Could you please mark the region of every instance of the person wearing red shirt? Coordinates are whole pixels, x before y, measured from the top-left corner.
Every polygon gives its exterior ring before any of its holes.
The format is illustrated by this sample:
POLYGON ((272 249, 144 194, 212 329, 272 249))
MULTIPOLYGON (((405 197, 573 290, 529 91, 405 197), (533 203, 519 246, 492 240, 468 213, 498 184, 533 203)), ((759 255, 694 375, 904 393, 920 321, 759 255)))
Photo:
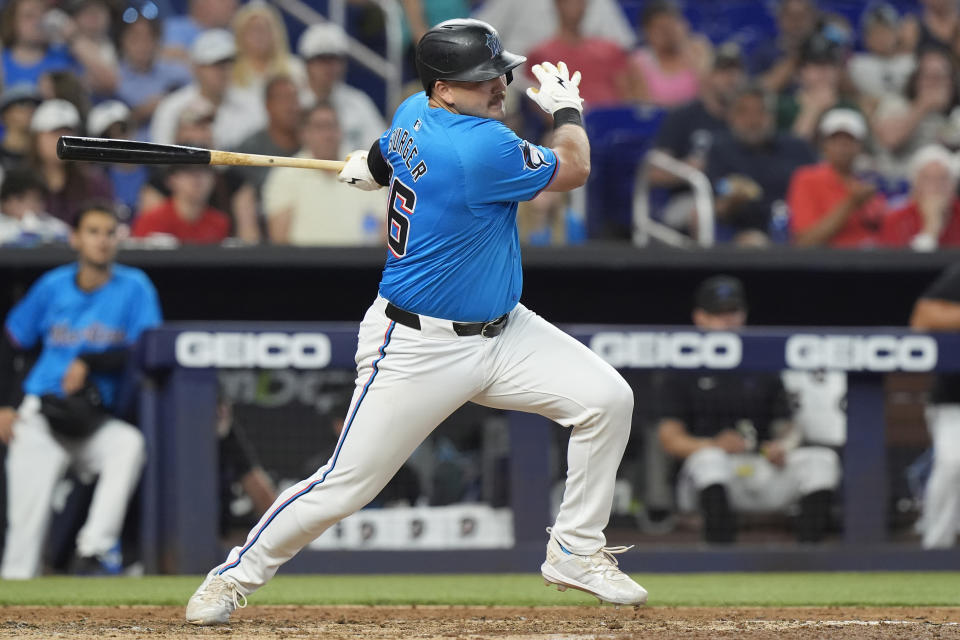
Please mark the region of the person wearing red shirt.
POLYGON ((885 199, 871 183, 858 179, 854 174, 854 165, 863 148, 863 143, 868 133, 866 121, 858 111, 845 108, 835 108, 825 114, 818 128, 824 162, 797 169, 792 176, 787 196, 790 213, 790 224, 793 245, 807 247, 825 246, 847 248, 876 245, 886 209, 885 199))
POLYGON ((541 43, 528 53, 527 75, 533 80, 531 66, 545 60, 564 60, 570 69, 582 71, 582 79, 579 87, 586 108, 622 103, 628 92, 627 68, 628 64, 628 55, 617 42, 601 38, 584 36, 581 28, 588 0, 556 0, 559 29, 553 38, 541 43))
POLYGON ((960 200, 957 196, 958 179, 960 175, 960 163, 955 156, 938 143, 921 147, 910 160, 909 169, 911 185, 910 200, 905 206, 889 214, 885 220, 882 235, 883 244, 892 247, 909 247, 921 251, 933 250, 939 247, 960 247, 960 200))
POLYGON ((211 168, 205 165, 171 165, 166 181, 172 195, 157 206, 140 214, 133 225, 132 233, 133 237, 145 237, 157 234, 166 234, 174 237, 182 243, 201 244, 218 244, 230 235, 231 224, 229 216, 207 204, 214 185, 215 177, 211 168))

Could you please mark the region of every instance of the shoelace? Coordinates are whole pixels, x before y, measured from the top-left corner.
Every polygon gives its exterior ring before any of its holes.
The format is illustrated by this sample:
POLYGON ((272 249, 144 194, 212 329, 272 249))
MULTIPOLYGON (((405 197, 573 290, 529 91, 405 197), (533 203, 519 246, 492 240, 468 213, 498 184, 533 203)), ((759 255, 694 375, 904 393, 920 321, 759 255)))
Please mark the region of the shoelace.
POLYGON ((210 588, 209 595, 211 600, 215 599, 218 600, 223 597, 227 597, 231 599, 235 609, 241 609, 247 607, 247 599, 237 588, 234 584, 227 580, 221 578, 210 588))
MULTIPOLYGON (((594 565, 593 569, 602 573, 612 568, 615 572, 622 573, 618 566, 618 559, 614 556, 627 552, 635 546, 633 544, 628 546, 623 546, 603 547, 596 553, 591 556, 582 556, 580 557, 603 559, 606 563, 594 565)), ((547 526, 546 532, 552 536, 552 528, 547 526)))

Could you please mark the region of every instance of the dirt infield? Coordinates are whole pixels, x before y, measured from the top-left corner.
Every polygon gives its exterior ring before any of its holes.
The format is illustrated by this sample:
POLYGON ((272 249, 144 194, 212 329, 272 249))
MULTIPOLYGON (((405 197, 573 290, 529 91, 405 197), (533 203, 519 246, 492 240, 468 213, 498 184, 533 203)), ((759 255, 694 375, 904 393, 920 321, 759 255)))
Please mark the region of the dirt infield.
POLYGON ((575 640, 601 638, 711 639, 716 638, 777 638, 801 640, 827 638, 871 639, 916 638, 960 638, 960 608, 677 608, 549 607, 351 607, 251 606, 236 613, 230 626, 197 627, 183 623, 181 607, 0 607, 0 637, 34 638, 125 639, 205 638, 272 639, 321 638, 335 640, 348 638, 381 639, 419 638, 508 639, 546 639, 575 640))

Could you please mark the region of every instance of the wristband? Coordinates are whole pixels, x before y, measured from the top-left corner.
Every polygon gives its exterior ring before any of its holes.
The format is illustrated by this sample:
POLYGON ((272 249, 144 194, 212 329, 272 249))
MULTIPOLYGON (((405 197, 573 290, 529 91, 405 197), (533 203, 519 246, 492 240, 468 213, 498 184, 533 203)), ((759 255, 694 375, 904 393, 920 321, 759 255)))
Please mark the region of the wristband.
POLYGON ((566 107, 560 109, 553 113, 554 123, 554 130, 565 124, 572 124, 583 127, 582 116, 581 112, 577 109, 572 107, 566 107))

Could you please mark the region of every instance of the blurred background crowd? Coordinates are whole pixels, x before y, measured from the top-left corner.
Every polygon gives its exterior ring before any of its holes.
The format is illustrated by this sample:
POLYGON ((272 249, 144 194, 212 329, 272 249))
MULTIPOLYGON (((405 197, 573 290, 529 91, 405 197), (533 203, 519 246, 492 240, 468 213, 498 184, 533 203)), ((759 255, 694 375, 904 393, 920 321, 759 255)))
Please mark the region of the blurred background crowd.
POLYGON ((0 11, 3 86, 0 95, 0 244, 25 246, 63 241, 78 206, 93 199, 116 203, 128 242, 152 246, 211 244, 375 245, 382 242, 385 196, 344 189, 327 173, 290 169, 224 169, 64 163, 55 156, 60 135, 85 135, 174 143, 255 153, 341 159, 353 149, 366 149, 386 128, 396 101, 418 89, 413 61, 414 43, 430 26, 448 18, 473 15, 499 28, 506 48, 529 57, 527 68, 511 86, 508 124, 523 137, 549 145, 549 124, 522 96, 534 62, 562 59, 582 72, 587 126, 593 146, 593 175, 584 190, 570 194, 545 193, 520 208, 520 239, 528 245, 565 245, 600 240, 692 246, 717 244, 818 246, 848 248, 905 247, 920 251, 960 245, 960 159, 960 4, 955 0, 867 2, 848 0, 686 0, 483 0, 353 0, 339 3, 345 26, 303 19, 328 14, 328 2, 211 0, 7 0, 0 11), (390 31, 399 35, 399 61, 389 63, 390 31), (383 61, 380 74, 370 72, 370 58, 383 61), (385 87, 398 79, 399 93, 385 87))

